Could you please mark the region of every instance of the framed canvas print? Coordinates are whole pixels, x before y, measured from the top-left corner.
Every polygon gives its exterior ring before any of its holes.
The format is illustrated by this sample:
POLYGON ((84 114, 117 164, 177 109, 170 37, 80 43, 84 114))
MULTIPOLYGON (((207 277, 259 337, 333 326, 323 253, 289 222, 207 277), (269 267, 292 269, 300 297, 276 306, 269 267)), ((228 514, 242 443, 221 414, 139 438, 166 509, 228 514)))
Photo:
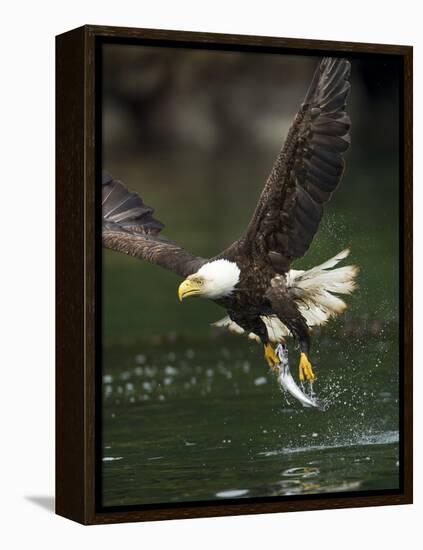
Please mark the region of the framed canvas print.
POLYGON ((88 524, 411 503, 412 495, 412 47, 88 26, 57 36, 57 514, 88 524))

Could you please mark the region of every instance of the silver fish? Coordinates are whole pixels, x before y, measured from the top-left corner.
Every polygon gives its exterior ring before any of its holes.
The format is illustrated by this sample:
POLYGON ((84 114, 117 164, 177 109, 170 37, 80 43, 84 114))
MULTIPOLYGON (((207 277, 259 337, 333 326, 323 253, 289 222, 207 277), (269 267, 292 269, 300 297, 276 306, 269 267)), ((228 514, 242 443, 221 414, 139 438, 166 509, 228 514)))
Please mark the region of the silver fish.
POLYGON ((288 350, 286 346, 282 344, 279 344, 275 351, 280 360, 280 364, 277 368, 279 368, 278 381, 282 389, 287 392, 301 403, 305 407, 313 407, 324 411, 324 405, 316 398, 312 387, 312 383, 310 383, 310 396, 303 392, 301 388, 297 385, 292 376, 290 371, 288 357, 288 350))

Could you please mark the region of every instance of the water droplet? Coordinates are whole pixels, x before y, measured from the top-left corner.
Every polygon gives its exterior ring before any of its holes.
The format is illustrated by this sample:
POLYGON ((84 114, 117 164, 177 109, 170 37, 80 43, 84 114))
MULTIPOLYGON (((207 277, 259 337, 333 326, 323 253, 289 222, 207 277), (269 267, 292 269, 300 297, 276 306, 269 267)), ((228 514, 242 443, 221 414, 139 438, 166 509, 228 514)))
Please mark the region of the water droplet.
POLYGON ((140 365, 143 365, 146 361, 146 356, 142 354, 139 354, 135 356, 135 362, 140 365))
POLYGON ((165 368, 165 374, 168 375, 174 375, 178 372, 176 368, 170 365, 167 365, 165 368))

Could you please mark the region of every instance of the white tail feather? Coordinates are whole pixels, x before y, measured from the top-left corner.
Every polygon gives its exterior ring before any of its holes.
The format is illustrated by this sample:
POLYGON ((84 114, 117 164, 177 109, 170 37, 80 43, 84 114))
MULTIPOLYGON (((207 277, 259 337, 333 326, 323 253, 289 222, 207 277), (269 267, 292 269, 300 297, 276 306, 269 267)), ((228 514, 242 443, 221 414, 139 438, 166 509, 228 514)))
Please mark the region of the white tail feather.
MULTIPOLYGON (((305 271, 291 270, 287 275, 287 285, 291 296, 297 303, 300 311, 309 327, 324 325, 332 317, 343 313, 347 306, 343 300, 333 294, 351 294, 356 287, 355 279, 359 270, 357 266, 345 266, 333 269, 339 262, 347 257, 350 251, 346 249, 322 264, 305 271)), ((282 342, 290 333, 288 329, 275 315, 261 317, 266 325, 270 341, 274 343, 282 342)), ((244 334, 244 330, 228 316, 212 324, 218 327, 226 327, 234 334, 244 334)), ((256 334, 250 333, 248 338, 260 341, 256 334)))

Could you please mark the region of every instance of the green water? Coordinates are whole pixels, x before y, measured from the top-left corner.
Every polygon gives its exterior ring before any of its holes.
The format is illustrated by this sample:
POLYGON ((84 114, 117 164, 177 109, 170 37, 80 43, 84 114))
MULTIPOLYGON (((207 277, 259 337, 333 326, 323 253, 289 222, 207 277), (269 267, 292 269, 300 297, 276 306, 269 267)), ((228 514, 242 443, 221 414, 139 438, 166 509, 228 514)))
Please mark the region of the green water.
MULTIPOLYGON (((397 347, 377 338, 354 338, 354 358, 346 352, 342 340, 323 338, 314 353, 317 378, 315 389, 328 408, 324 412, 304 408, 281 391, 275 378, 266 369, 257 345, 243 341, 242 347, 230 338, 215 336, 210 342, 191 344, 180 342, 130 349, 115 348, 108 353, 104 370, 103 497, 104 505, 122 505, 248 497, 397 488, 399 483, 398 430, 398 380, 394 374, 397 360, 397 347)), ((298 358, 294 348, 291 352, 292 371, 298 358)))

